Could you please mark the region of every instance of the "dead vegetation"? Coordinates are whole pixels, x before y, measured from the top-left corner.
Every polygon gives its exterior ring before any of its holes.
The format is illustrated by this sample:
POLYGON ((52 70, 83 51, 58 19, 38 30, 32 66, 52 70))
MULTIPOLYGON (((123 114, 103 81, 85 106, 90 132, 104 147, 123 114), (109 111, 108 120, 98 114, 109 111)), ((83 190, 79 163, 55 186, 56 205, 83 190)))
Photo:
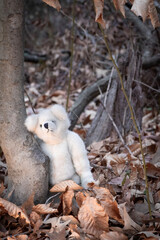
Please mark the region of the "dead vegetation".
MULTIPOLYGON (((89 189, 85 190, 70 180, 56 185, 51 189, 52 195, 47 199, 45 204, 34 205, 33 201, 34 193, 28 201, 21 206, 18 206, 2 198, 5 191, 5 189, 2 183, 0 190, 1 194, 0 203, 0 235, 1 239, 114 239, 118 238, 123 240, 128 239, 159 239, 160 228, 159 224, 160 208, 159 200, 160 198, 159 181, 160 175, 159 160, 152 162, 153 157, 156 151, 159 141, 160 135, 159 133, 160 127, 159 123, 160 115, 153 115, 154 112, 146 111, 143 120, 143 148, 145 155, 149 185, 149 191, 152 210, 152 220, 149 216, 147 203, 145 193, 145 185, 143 167, 138 139, 135 133, 130 133, 126 138, 127 149, 119 140, 115 134, 100 142, 95 142, 88 147, 88 156, 91 164, 94 177, 99 183, 100 187, 90 183, 89 189)), ((4 177, 6 170, 5 162, 1 159, 1 177, 4 177)), ((87 110, 81 121, 88 122, 88 115, 87 110)), ((96 110, 91 109, 89 117, 96 110)), ((84 132, 74 129, 83 135, 84 132)))
MULTIPOLYGON (((7 168, 4 155, 0 152, 0 239, 17 239, 22 240, 47 239, 93 239, 110 240, 114 239, 125 240, 159 240, 160 228, 160 170, 159 157, 154 157, 159 146, 160 136, 160 115, 152 105, 156 105, 159 92, 158 73, 157 61, 155 65, 149 63, 147 68, 141 76, 147 80, 143 89, 147 98, 147 102, 143 111, 143 115, 141 132, 143 149, 145 156, 149 186, 149 192, 152 211, 152 220, 149 215, 146 197, 144 175, 141 152, 137 134, 131 130, 126 136, 123 132, 119 134, 114 126, 110 136, 101 141, 95 141, 88 146, 88 157, 90 161, 94 177, 99 183, 99 187, 90 183, 89 190, 84 190, 70 181, 64 182, 51 188, 52 193, 45 204, 34 204, 34 194, 20 207, 10 202, 11 192, 5 200, 4 197, 7 186, 7 168)), ((53 45, 53 37, 39 39, 35 45, 36 53, 40 51, 38 63, 25 62, 26 77, 25 92, 25 100, 27 112, 37 111, 41 108, 45 108, 54 103, 65 105, 67 96, 66 87, 68 85, 69 65, 71 52, 68 46, 70 41, 70 30, 66 29, 64 34, 57 32, 54 37, 55 41, 53 45)), ((83 17, 76 19, 76 36, 74 42, 74 51, 73 72, 69 104, 70 110, 74 105, 75 101, 79 95, 85 88, 98 80, 112 75, 112 64, 108 56, 99 30, 94 28, 94 12, 90 10, 89 22, 84 10, 83 17)), ((110 14, 103 17, 107 23, 108 39, 112 42, 111 47, 115 59, 122 59, 127 53, 127 41, 133 42, 140 38, 134 29, 130 32, 132 25, 117 14, 110 14)), ((86 140, 86 134, 97 112, 97 108, 103 101, 101 89, 99 89, 100 94, 97 93, 97 98, 90 102, 80 116, 74 130, 86 140)), ((28 31, 26 26, 26 46, 31 49, 31 56, 35 55, 29 42, 31 39, 36 41, 34 31, 28 31)), ((143 21, 148 15, 148 10, 142 6, 136 8, 137 0, 132 7, 134 12, 140 11, 143 21)), ((38 21, 32 20, 33 28, 44 30, 46 22, 38 21)), ((113 1, 116 7, 123 13, 124 9, 124 1, 113 1)), ((70 21, 69 6, 65 17, 63 10, 59 13, 66 21, 70 21)), ((158 26, 157 18, 152 18, 150 11, 150 17, 154 27, 158 26)), ((81 3, 77 7, 77 15, 81 14, 81 3)), ((111 6, 105 5, 105 9, 113 11, 111 6)), ((154 45, 153 51, 157 54, 158 50, 154 45)), ((52 30, 48 27, 50 37, 52 30)), ((83 7, 87 7, 86 2, 83 7)), ((105 90, 107 96, 107 86, 105 90)))

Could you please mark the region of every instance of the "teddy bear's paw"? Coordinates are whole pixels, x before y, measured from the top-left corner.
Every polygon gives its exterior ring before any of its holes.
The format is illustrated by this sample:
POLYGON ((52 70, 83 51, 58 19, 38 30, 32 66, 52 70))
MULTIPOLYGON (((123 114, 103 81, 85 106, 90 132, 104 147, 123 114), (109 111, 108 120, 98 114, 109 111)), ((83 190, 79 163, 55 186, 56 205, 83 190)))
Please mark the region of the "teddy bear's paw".
POLYGON ((75 183, 80 184, 80 179, 79 175, 78 175, 75 173, 72 178, 72 179, 75 183))
POLYGON ((91 184, 99 185, 99 181, 96 181, 92 178, 88 179, 86 179, 82 180, 81 184, 84 189, 88 189, 90 187, 90 183, 91 184))

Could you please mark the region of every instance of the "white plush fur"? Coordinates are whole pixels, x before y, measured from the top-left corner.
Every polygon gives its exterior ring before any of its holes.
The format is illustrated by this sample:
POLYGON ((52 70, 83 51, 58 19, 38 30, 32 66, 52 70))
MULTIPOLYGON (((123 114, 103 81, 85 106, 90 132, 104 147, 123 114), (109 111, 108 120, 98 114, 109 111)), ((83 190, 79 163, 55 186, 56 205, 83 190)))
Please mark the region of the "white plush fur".
POLYGON ((43 142, 41 146, 44 152, 50 159, 50 183, 53 185, 60 182, 69 179, 73 179, 77 184, 81 183, 84 188, 87 188, 87 184, 90 182, 94 182, 90 169, 90 165, 87 156, 84 144, 82 140, 79 135, 69 130, 68 130, 70 123, 68 116, 64 108, 60 105, 55 105, 47 109, 42 110, 39 114, 35 115, 28 116, 25 122, 25 126, 27 127, 28 131, 32 132, 38 136, 43 142))

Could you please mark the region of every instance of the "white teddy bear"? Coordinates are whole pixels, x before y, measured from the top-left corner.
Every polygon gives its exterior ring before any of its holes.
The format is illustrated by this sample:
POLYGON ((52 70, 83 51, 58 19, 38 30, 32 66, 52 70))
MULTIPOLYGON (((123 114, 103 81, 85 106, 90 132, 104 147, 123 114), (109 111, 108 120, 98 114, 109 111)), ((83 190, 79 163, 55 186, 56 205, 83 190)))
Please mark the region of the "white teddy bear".
POLYGON ((82 140, 79 135, 69 130, 70 122, 67 114, 64 108, 60 105, 57 104, 47 109, 41 110, 39 114, 34 114, 27 117, 25 121, 25 125, 29 131, 37 135, 43 142, 41 145, 43 151, 50 159, 50 184, 54 185, 55 184, 68 179, 72 179, 74 181, 78 184, 81 183, 84 188, 87 188, 87 184, 94 181, 92 174, 90 170, 90 165, 87 156, 84 144, 82 140))

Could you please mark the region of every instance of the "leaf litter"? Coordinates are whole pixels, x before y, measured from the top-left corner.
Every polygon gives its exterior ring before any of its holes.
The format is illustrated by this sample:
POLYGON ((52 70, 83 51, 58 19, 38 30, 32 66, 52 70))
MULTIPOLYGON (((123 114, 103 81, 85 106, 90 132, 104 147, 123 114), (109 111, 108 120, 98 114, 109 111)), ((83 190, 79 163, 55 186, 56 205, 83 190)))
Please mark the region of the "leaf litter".
MULTIPOLYGON (((0 184, 0 239, 90 239, 115 239, 124 240, 128 239, 132 240, 139 239, 154 240, 159 239, 160 229, 160 186, 159 182, 160 176, 159 163, 152 162, 153 157, 159 143, 160 115, 154 115, 152 110, 144 114, 143 121, 143 147, 147 164, 147 173, 149 181, 149 190, 151 201, 153 219, 149 218, 145 194, 145 185, 143 173, 143 168, 139 144, 135 135, 131 133, 126 137, 126 141, 132 153, 132 156, 120 142, 116 136, 112 136, 102 141, 93 143, 88 149, 88 156, 91 164, 94 177, 100 182, 100 186, 91 185, 87 191, 76 185, 72 182, 64 182, 52 188, 51 192, 58 192, 62 195, 58 198, 58 202, 53 200, 48 204, 42 204, 34 205, 31 200, 21 206, 17 206, 4 198, 3 194, 5 190, 3 183, 0 184)), ((65 105, 66 92, 56 88, 55 78, 59 79, 58 86, 64 87, 64 80, 68 72, 68 68, 62 56, 66 54, 60 47, 67 45, 70 33, 66 31, 65 37, 56 39, 54 49, 46 45, 43 50, 43 52, 53 56, 46 63, 45 69, 41 64, 34 66, 28 62, 25 67, 29 76, 30 85, 26 85, 26 89, 29 95, 32 104, 36 111, 53 103, 57 103, 65 105), (44 86, 38 82, 44 78, 45 80, 44 86), (54 82, 55 90, 51 87, 54 82), (53 65, 54 71, 51 70, 53 65)), ((85 83, 80 77, 82 73, 84 79, 96 81, 95 76, 88 63, 88 59, 94 59, 96 66, 96 71, 101 70, 101 74, 107 74, 99 63, 99 58, 95 53, 101 55, 101 59, 106 54, 103 48, 99 43, 95 48, 93 42, 99 38, 93 36, 89 38, 78 33, 79 35, 78 43, 75 47, 75 61, 72 65, 78 65, 77 62, 82 62, 78 70, 80 74, 75 71, 73 77, 77 80, 76 83, 72 83, 72 89, 78 89, 71 94, 69 106, 71 106, 85 83), (86 51, 82 51, 86 45, 89 47, 86 51)), ((150 7, 146 8, 147 1, 144 1, 144 8, 135 7, 141 5, 140 1, 135 1, 132 10, 141 15, 143 19, 150 17, 154 27, 159 25, 157 14, 153 5, 153 1, 150 1, 150 7)), ((79 125, 76 126, 75 131, 84 134, 95 114, 97 107, 91 102, 79 120, 84 124, 84 132, 82 133, 79 125)), ((116 41, 116 33, 119 40, 124 43, 127 38, 121 35, 117 27, 109 23, 110 27, 109 39, 111 40, 114 36, 114 45, 116 41)), ((1 153, 0 158, 0 173, 3 179, 7 175, 7 171, 4 157, 1 153)), ((95 1, 98 7, 96 15, 96 22, 99 14, 101 22, 105 24, 103 17, 103 1, 95 1)), ((124 0, 114 1, 116 8, 120 10, 124 16, 124 0)), ((33 113, 27 95, 25 101, 28 113, 33 113)), ((94 22, 87 23, 82 19, 78 24, 89 26, 94 22)), ((59 2, 55 0, 55 8, 60 9, 59 2)), ((43 1, 49 4, 54 1, 43 1)))
MULTIPOLYGON (((88 185, 88 191, 82 188, 71 180, 64 181, 52 187, 50 191, 53 196, 46 204, 41 204, 33 205, 34 193, 21 207, 16 205, 3 198, 3 192, 5 192, 5 186, 1 183, 0 214, 0 238, 3 239, 94 239, 137 239, 158 239, 158 235, 160 231, 160 186, 159 182, 160 176, 160 168, 154 163, 152 163, 152 159, 157 148, 157 141, 150 137, 150 131, 148 129, 154 127, 159 115, 151 122, 152 118, 144 115, 143 124, 143 147, 145 154, 147 170, 147 174, 149 181, 149 189, 152 212, 152 220, 149 216, 145 193, 145 186, 142 163, 139 144, 135 135, 130 132, 127 143, 131 151, 132 156, 128 151, 118 140, 115 136, 93 144, 88 147, 88 154, 91 165, 94 178, 100 182, 99 186, 92 183, 88 185), (54 195, 57 192, 61 194, 55 202, 54 195)), ((159 137, 159 132, 155 131, 155 135, 159 137)))
MULTIPOLYGON (((141 221, 137 221, 138 215, 133 216, 132 211, 137 209, 136 206, 145 203, 145 188, 144 184, 139 185, 139 189, 135 189, 137 182, 130 184, 132 185, 127 184, 131 181, 129 174, 127 180, 126 178, 127 185, 120 183, 118 192, 114 184, 109 184, 109 180, 103 181, 103 187, 91 183, 88 190, 83 189, 72 181, 68 180, 58 184, 51 188, 51 192, 60 192, 61 194, 58 200, 58 204, 53 201, 47 204, 40 204, 36 205, 32 204, 33 194, 28 200, 32 209, 27 213, 28 206, 27 203, 23 204, 23 208, 16 205, 2 198, 0 200, 0 214, 1 222, 0 227, 4 230, 0 232, 1 239, 83 239, 86 235, 85 239, 118 239, 122 240, 133 239, 133 236, 145 236, 140 239, 158 239, 159 227, 159 223, 157 213, 157 208, 152 212, 154 217, 152 221, 149 219, 148 210, 143 212, 142 208, 143 217, 141 221), (12 222, 8 217, 10 216, 16 219, 12 222), (8 227, 3 223, 8 221, 8 227), (127 190, 127 196, 124 194, 127 190), (20 220, 24 220, 23 224, 20 220), (154 234, 150 231, 154 230, 154 234), (143 220, 148 220, 147 223, 143 220), (154 224, 151 223, 154 220, 154 224), (154 215, 155 210, 156 214, 154 215)), ((104 169, 98 168, 102 175, 107 169, 112 172, 111 175, 117 176, 124 175, 120 172, 116 171, 110 161, 110 167, 107 167, 107 162, 104 169)), ((137 159, 133 158, 129 158, 129 155, 124 154, 125 149, 122 148, 123 161, 137 161, 138 155, 136 154, 137 159)), ((160 176, 158 168, 149 166, 149 170, 150 168, 153 176, 156 171, 156 177, 160 176)), ((118 153, 116 160, 116 155, 114 152, 113 161, 117 163, 116 167, 118 168, 120 163, 118 153)), ((98 155, 104 150, 101 142, 101 146, 96 149, 98 155)), ((99 167, 104 160, 107 161, 104 153, 101 163, 99 160, 99 167)), ((96 174, 95 176, 98 177, 97 167, 93 168, 96 174)), ((158 179, 152 178, 150 173, 151 180, 156 183, 158 179)), ((92 160, 95 162, 96 156, 90 161, 92 166, 92 160)), ((130 165, 123 165, 127 168, 130 168, 130 165)), ((102 142, 106 144, 107 140, 102 142)), ((143 181, 143 177, 139 180, 143 181)), ((140 159, 137 164, 140 164, 140 159)), ((115 141, 117 145, 119 143, 115 141)))
MULTIPOLYGON (((152 212, 152 220, 149 216, 145 193, 145 184, 143 170, 143 166, 140 152, 140 148, 137 137, 134 133, 130 133, 126 138, 126 143, 130 149, 131 153, 123 146, 115 135, 99 142, 95 142, 88 147, 88 155, 91 165, 94 178, 100 183, 99 185, 89 184, 89 189, 85 190, 80 186, 70 180, 65 181, 55 185, 50 190, 51 194, 60 193, 58 200, 54 202, 54 196, 49 203, 34 205, 33 200, 33 194, 23 206, 17 206, 2 197, 5 190, 3 183, 0 186, 0 191, 1 195, 0 202, 0 239, 85 239, 118 239, 126 240, 143 239, 154 240, 159 239, 160 227, 160 186, 159 182, 160 176, 160 170, 158 162, 152 162, 153 157, 157 149, 158 143, 160 125, 159 124, 160 115, 153 116, 152 112, 145 114, 143 120, 143 129, 142 144, 146 159, 147 173, 149 181, 149 189, 152 212)), ((83 122, 88 116, 87 111, 83 116, 83 122)), ((92 111, 97 110, 91 105, 92 111)), ((3 170, 6 164, 1 164, 3 170)))

